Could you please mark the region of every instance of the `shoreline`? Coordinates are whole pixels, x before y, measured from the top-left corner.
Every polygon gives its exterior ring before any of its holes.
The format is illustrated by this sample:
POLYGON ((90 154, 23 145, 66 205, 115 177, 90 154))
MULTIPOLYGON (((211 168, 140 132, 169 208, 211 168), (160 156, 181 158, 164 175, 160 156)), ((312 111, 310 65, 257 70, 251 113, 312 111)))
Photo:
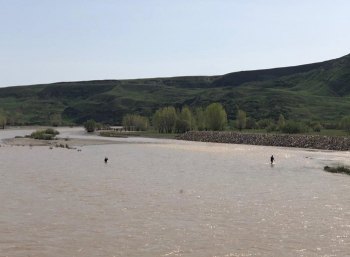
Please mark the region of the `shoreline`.
POLYGON ((266 146, 287 147, 302 148, 323 150, 350 151, 350 138, 346 137, 336 137, 330 136, 310 135, 286 134, 249 134, 233 132, 213 132, 205 131, 197 132, 191 131, 185 133, 178 137, 179 140, 206 142, 221 143, 236 144, 257 145, 266 146))
POLYGON ((109 140, 97 139, 89 139, 73 138, 69 138, 69 140, 66 140, 62 138, 53 140, 44 140, 28 138, 7 138, 0 140, 7 146, 49 146, 51 147, 63 145, 67 145, 71 147, 94 145, 119 144, 117 143, 119 142, 109 140))

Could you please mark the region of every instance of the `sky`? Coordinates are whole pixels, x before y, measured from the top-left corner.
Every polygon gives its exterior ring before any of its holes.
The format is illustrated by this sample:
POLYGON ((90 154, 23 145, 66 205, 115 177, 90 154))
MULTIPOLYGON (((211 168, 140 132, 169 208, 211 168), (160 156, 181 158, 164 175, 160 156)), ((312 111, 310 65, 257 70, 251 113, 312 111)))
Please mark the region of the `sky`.
POLYGON ((49 83, 68 81, 79 81, 113 79, 127 79, 202 75, 206 76, 227 74, 231 72, 291 66, 323 61, 341 57, 350 53, 350 1, 344 0, 147 0, 0 0, 0 87, 49 83))

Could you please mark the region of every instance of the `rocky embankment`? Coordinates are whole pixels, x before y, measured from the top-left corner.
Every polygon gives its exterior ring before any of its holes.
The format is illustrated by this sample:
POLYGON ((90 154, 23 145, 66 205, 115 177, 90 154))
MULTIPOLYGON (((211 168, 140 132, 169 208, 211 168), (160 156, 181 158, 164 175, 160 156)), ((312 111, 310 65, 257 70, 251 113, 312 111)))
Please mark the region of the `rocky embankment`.
POLYGON ((304 148, 328 150, 346 151, 350 151, 350 138, 346 137, 338 137, 314 135, 296 135, 274 134, 250 134, 230 132, 209 132, 205 131, 201 132, 194 132, 190 131, 178 137, 178 139, 182 140, 206 142, 227 143, 238 144, 257 145, 272 146, 291 147, 304 148))

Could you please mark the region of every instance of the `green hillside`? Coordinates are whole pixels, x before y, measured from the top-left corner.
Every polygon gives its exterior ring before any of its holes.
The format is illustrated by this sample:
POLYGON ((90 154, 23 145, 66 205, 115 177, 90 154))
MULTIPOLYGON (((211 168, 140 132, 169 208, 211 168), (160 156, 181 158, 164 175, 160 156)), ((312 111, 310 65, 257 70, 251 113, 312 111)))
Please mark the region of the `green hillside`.
POLYGON ((123 116, 128 113, 151 117, 156 109, 170 105, 180 108, 185 105, 194 108, 200 106, 205 107, 209 104, 215 102, 222 103, 227 112, 229 119, 234 119, 238 108, 246 111, 248 115, 256 119, 267 118, 277 119, 280 113, 286 117, 298 119, 307 118, 329 123, 337 123, 345 115, 350 115, 350 54, 341 58, 318 63, 289 67, 261 70, 236 72, 218 76, 202 76, 124 80, 112 80, 69 82, 0 88, 0 114, 6 115, 8 121, 12 120, 16 124, 48 124, 50 115, 54 113, 60 113, 66 124, 74 123, 81 124, 89 119, 113 125, 120 124, 123 116))

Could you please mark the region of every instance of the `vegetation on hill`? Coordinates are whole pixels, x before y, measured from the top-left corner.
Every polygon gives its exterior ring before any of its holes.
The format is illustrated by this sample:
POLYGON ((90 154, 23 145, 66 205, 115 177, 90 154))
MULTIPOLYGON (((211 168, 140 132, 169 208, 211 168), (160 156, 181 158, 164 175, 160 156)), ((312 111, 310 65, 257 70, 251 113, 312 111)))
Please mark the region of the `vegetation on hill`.
POLYGON ((6 117, 8 125, 65 125, 82 124, 88 120, 93 120, 100 123, 115 125, 122 125, 122 118, 127 114, 138 115, 151 119, 156 110, 171 105, 180 110, 186 106, 195 114, 197 108, 203 108, 213 103, 220 103, 226 112, 228 120, 237 120, 238 110, 244 110, 247 116, 257 121, 267 119, 278 121, 281 114, 288 120, 299 121, 303 119, 316 120, 323 126, 332 124, 336 126, 340 123, 343 117, 349 115, 350 105, 350 54, 341 58, 319 63, 282 68, 252 71, 245 71, 232 73, 220 76, 202 76, 125 80, 115 80, 68 82, 49 84, 0 88, 0 115, 6 117))

